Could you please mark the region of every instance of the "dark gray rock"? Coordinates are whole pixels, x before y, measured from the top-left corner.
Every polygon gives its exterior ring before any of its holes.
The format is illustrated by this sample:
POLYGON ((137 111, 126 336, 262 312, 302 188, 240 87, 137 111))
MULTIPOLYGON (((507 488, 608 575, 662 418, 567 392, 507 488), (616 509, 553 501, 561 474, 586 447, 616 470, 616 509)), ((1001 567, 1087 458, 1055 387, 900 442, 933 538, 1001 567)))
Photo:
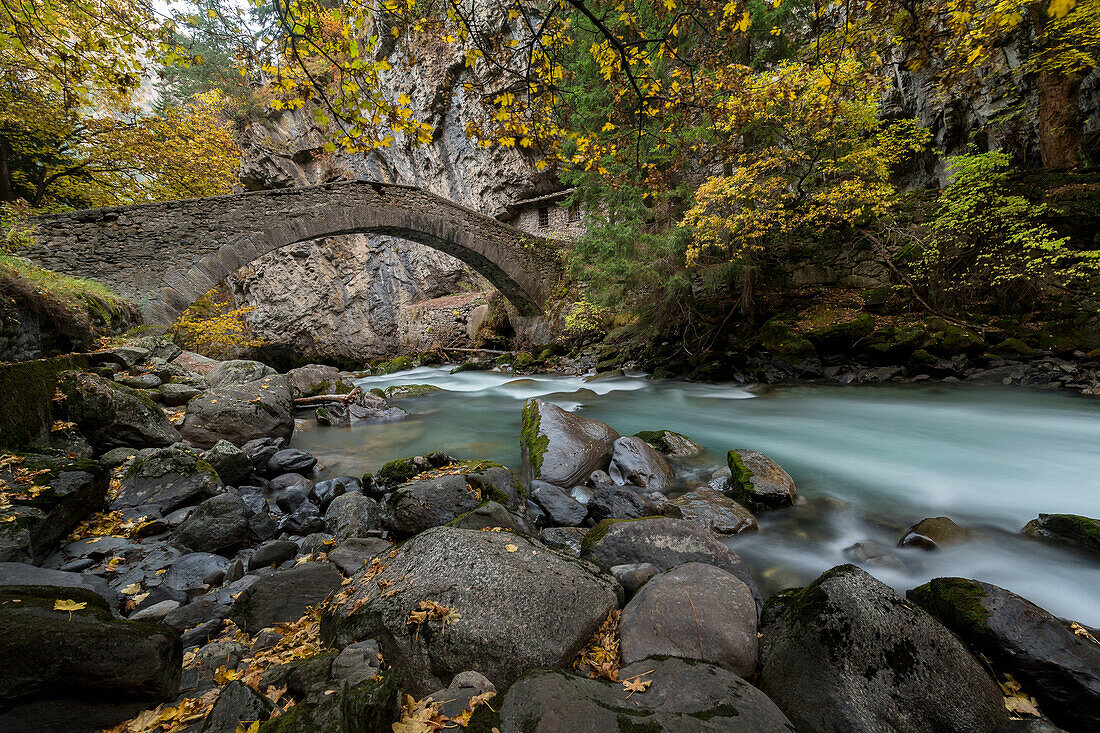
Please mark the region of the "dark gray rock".
POLYGON ((271 566, 277 566, 296 556, 300 550, 298 544, 289 540, 272 540, 259 547, 249 559, 248 566, 249 571, 271 566))
POLYGON ((701 487, 688 492, 674 499, 670 500, 662 506, 662 513, 666 516, 692 521, 706 528, 716 535, 727 536, 758 530, 758 523, 750 511, 729 497, 709 487, 701 487))
POLYGON ((224 440, 220 440, 203 455, 204 460, 211 465, 226 485, 238 486, 248 478, 252 472, 252 465, 247 455, 239 448, 224 440))
POLYGON ((658 508, 650 501, 640 493, 637 487, 630 487, 614 485, 607 487, 601 486, 594 491, 594 496, 587 506, 589 515, 593 521, 598 522, 608 519, 635 519, 658 514, 658 508))
POLYGON ((380 666, 380 648, 377 642, 373 639, 347 645, 332 662, 330 674, 333 679, 345 682, 350 686, 355 686, 371 678, 378 673, 380 666))
POLYGON ((763 604, 759 592, 750 572, 740 557, 699 525, 683 520, 659 517, 628 521, 607 520, 591 530, 584 540, 581 557, 604 569, 623 564, 649 563, 662 570, 671 568, 686 562, 698 562, 713 565, 734 575, 749 588, 758 605, 763 604))
POLYGON ((275 705, 268 698, 256 692, 242 682, 233 679, 222 687, 212 708, 206 716, 199 733, 230 733, 237 730, 238 724, 244 722, 246 729, 251 722, 268 720, 275 705))
POLYGON ((234 492, 225 492, 204 501, 174 533, 175 544, 193 552, 230 553, 247 544, 249 533, 249 519, 252 513, 246 504, 234 492))
POLYGON ((293 407, 285 377, 275 375, 243 383, 234 383, 207 390, 187 404, 185 416, 180 432, 187 441, 201 448, 208 448, 223 439, 242 447, 251 440, 267 437, 289 439, 294 429, 293 407))
POLYGON ((221 482, 216 472, 210 465, 189 450, 183 442, 167 447, 144 452, 131 462, 121 477, 118 495, 111 505, 112 510, 119 510, 134 516, 151 513, 164 516, 179 508, 199 502, 211 496, 221 488, 221 482))
POLYGON ((309 453, 297 449, 289 448, 277 451, 268 461, 267 470, 269 475, 276 476, 287 473, 296 473, 304 475, 311 473, 318 460, 309 453))
POLYGON ((219 362, 206 374, 205 378, 208 385, 215 388, 228 385, 243 384, 257 381, 276 374, 274 369, 258 361, 240 360, 229 360, 219 362))
POLYGON ((241 448, 252 464, 254 471, 264 471, 270 458, 281 449, 285 442, 285 438, 257 438, 244 443, 241 448))
MULTIPOLYGON (((344 384, 339 369, 331 366, 316 364, 310 364, 286 371, 286 377, 290 386, 292 397, 297 398, 328 394, 336 394, 338 389, 344 384)), ((344 389, 350 389, 349 385, 344 389)))
POLYGON ((170 383, 168 384, 162 384, 159 389, 161 400, 165 405, 172 407, 184 406, 192 399, 202 394, 202 390, 196 387, 185 384, 170 383))
POLYGON ((731 498, 750 509, 772 509, 791 505, 797 496, 797 492, 793 479, 775 462, 763 454, 756 451, 738 449, 729 451, 727 455, 727 464, 731 473, 729 489, 731 498))
POLYGON ((531 534, 535 531, 521 514, 511 512, 502 505, 494 501, 489 501, 481 504, 471 511, 460 516, 448 524, 449 526, 467 529, 506 529, 521 532, 525 534, 531 534))
POLYGON ((139 610, 129 615, 128 619, 132 621, 147 621, 162 622, 168 613, 180 607, 180 601, 168 599, 153 604, 139 610))
POLYGON ((102 452, 119 447, 154 447, 167 446, 180 440, 180 434, 155 404, 135 391, 92 374, 65 371, 58 378, 57 389, 63 397, 61 408, 67 419, 75 423, 90 444, 98 451, 102 452))
POLYGON ((622 664, 630 664, 650 657, 670 656, 707 661, 747 678, 755 674, 758 658, 757 629, 757 608, 751 592, 741 580, 719 568, 701 563, 685 563, 656 575, 645 584, 623 610, 619 629, 622 664))
POLYGON ((628 602, 645 583, 659 572, 658 568, 648 563, 631 563, 611 567, 608 572, 619 581, 624 590, 625 598, 628 602))
POLYGON ((583 540, 588 530, 580 527, 547 527, 541 531, 540 537, 545 544, 553 549, 561 551, 573 556, 579 556, 583 540))
POLYGON ((273 480, 268 490, 269 507, 287 513, 292 513, 302 504, 309 500, 309 492, 312 487, 307 484, 307 479, 302 478, 300 482, 287 483, 289 476, 297 476, 297 474, 286 474, 273 480))
POLYGON ((120 378, 116 376, 116 381, 130 388, 144 390, 155 389, 161 386, 162 382, 161 378, 155 374, 147 373, 142 373, 135 375, 125 375, 120 378))
POLYGON ((104 579, 94 575, 43 568, 23 563, 9 562, 0 562, 0 587, 17 586, 51 586, 59 588, 72 588, 88 590, 100 596, 112 607, 118 607, 118 595, 104 579))
POLYGON ((608 472, 615 483, 639 486, 648 491, 664 493, 673 487, 675 477, 672 469, 666 458, 640 437, 619 437, 613 444, 613 454, 608 472))
POLYGON ((904 732, 992 732, 1007 720, 1000 689, 961 642, 933 618, 860 569, 847 564, 828 571, 806 588, 781 592, 769 600, 762 619, 760 686, 802 731, 904 732))
POLYGON ((1100 553, 1100 520, 1079 515, 1059 514, 1040 514, 1035 520, 1031 520, 1021 531, 1026 535, 1040 539, 1048 540, 1072 546, 1091 553, 1100 553))
POLYGON ((983 655, 998 672, 1011 674, 1021 685, 1024 692, 1036 698, 1043 713, 1053 721, 1069 730, 1100 730, 1100 644, 1074 632, 1047 611, 1008 590, 986 583, 959 578, 938 578, 907 593, 908 598, 930 613, 957 635, 977 654, 983 655))
POLYGON ((206 579, 218 573, 223 577, 231 561, 224 557, 206 552, 197 552, 184 555, 173 562, 164 576, 163 585, 187 592, 198 590, 206 585, 206 579))
POLYGON ((521 450, 523 465, 521 477, 524 485, 529 485, 534 480, 540 480, 567 489, 580 483, 595 470, 606 470, 611 460, 613 445, 619 434, 602 422, 570 413, 553 404, 537 399, 531 399, 524 405, 521 438, 521 450))
POLYGON ((282 519, 278 524, 278 531, 299 536, 304 536, 325 531, 326 525, 318 507, 306 499, 288 516, 282 519))
POLYGON ((229 617, 229 604, 220 603, 213 595, 198 596, 189 603, 169 612, 164 618, 164 623, 181 632, 195 627, 210 620, 219 621, 229 617))
POLYGON ((578 526, 584 521, 588 514, 588 508, 571 497, 561 488, 545 482, 536 480, 531 482, 530 494, 532 499, 541 506, 552 524, 560 526, 578 526))
POLYGON ((403 545, 371 583, 352 583, 350 594, 340 603, 328 605, 322 615, 321 630, 323 642, 340 646, 371 638, 380 638, 387 662, 398 670, 405 688, 418 697, 443 688, 443 680, 465 670, 478 670, 502 688, 526 670, 540 665, 567 665, 617 604, 618 584, 591 566, 516 534, 437 527, 426 530, 403 545), (428 599, 461 615, 447 623, 444 631, 442 620, 425 620, 416 631, 409 628, 409 612, 428 599))
POLYGON ((611 731, 643 731, 654 733, 795 733, 795 729, 775 704, 761 692, 733 673, 707 663, 670 658, 628 665, 619 671, 619 680, 635 677, 652 683, 645 692, 631 694, 619 683, 581 677, 561 670, 535 670, 521 677, 505 694, 498 707, 500 733, 607 733, 611 731))
POLYGON ((469 485, 462 475, 445 475, 440 477, 414 482, 400 487, 393 492, 389 501, 389 528, 396 533, 406 536, 418 533, 428 528, 445 524, 474 509, 485 500, 481 492, 469 485))
POLYGON ((231 617, 238 626, 250 633, 279 623, 295 621, 303 615, 307 607, 319 605, 328 594, 339 587, 344 578, 333 565, 323 562, 307 562, 293 568, 275 572, 260 578, 237 597, 232 606, 231 617))
POLYGON ((642 431, 634 435, 641 438, 664 455, 670 457, 685 458, 700 455, 704 452, 704 448, 699 444, 683 435, 669 430, 658 430, 654 431, 642 431))
POLYGON ((366 563, 376 556, 390 551, 395 547, 390 543, 379 538, 366 538, 352 537, 341 542, 332 550, 328 554, 328 561, 338 567, 343 574, 350 576, 363 568, 366 563))
POLYGON ((907 532, 898 543, 898 547, 911 547, 929 550, 964 542, 972 536, 972 532, 958 525, 946 516, 926 518, 909 528, 907 532))
POLYGON ((381 503, 360 493, 347 493, 333 499, 324 515, 325 527, 338 541, 353 537, 364 537, 381 529, 383 513, 381 503))
POLYGON ((322 510, 326 510, 334 499, 348 493, 362 493, 362 485, 360 479, 350 476, 342 476, 318 482, 310 490, 310 497, 322 510))

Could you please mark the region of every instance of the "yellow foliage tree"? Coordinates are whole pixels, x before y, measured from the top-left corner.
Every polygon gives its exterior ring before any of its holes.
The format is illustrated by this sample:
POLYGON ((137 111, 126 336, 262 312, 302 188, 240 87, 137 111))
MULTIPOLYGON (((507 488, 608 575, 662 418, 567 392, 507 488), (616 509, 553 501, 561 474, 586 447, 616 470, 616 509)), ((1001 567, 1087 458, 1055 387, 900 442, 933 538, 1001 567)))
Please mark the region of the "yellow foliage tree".
POLYGON ((173 337, 185 347, 215 358, 230 358, 243 349, 261 346, 266 342, 262 339, 253 337, 245 318, 254 308, 250 307, 230 308, 229 303, 215 300, 212 293, 207 293, 183 312, 169 330, 173 337))

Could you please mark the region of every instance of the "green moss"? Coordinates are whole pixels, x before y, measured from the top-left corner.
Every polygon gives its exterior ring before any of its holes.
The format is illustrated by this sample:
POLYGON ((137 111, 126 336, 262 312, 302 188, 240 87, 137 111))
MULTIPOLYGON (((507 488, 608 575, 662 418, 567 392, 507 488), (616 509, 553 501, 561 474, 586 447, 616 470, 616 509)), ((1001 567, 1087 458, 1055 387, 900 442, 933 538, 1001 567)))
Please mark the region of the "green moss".
POLYGON ((411 369, 415 366, 413 360, 407 356, 398 356, 389 361, 383 361, 376 365, 372 371, 375 375, 382 375, 411 369))
POLYGON ((0 365, 0 446, 15 449, 24 449, 43 442, 48 438, 50 427, 53 422, 53 399, 60 374, 70 370, 84 368, 88 365, 86 357, 75 355, 0 365))
POLYGON ((422 397, 437 391, 443 391, 438 386, 427 384, 411 384, 409 385, 397 385, 386 388, 382 396, 388 399, 415 398, 422 397))
POLYGON ((415 462, 415 456, 391 461, 382 466, 377 472, 376 477, 379 483, 386 486, 395 486, 406 482, 422 471, 415 462))
POLYGON ((516 354, 512 362, 512 367, 514 371, 524 371, 534 366, 536 361, 533 355, 525 351, 521 351, 516 354))
POLYGON ((1029 536, 1049 537, 1080 546, 1096 551, 1100 551, 1100 520, 1079 515, 1065 514, 1040 514, 1038 519, 1030 521, 1022 531, 1029 536))
POLYGON ((549 443, 549 438, 539 432, 541 419, 537 405, 534 400, 528 400, 523 407, 522 414, 521 440, 527 451, 527 456, 533 468, 533 477, 539 477, 544 455, 549 443))
POLYGON ((929 582, 908 591, 905 596, 953 630, 970 635, 980 636, 984 634, 988 624, 989 612, 982 602, 985 597, 983 589, 973 581, 961 578, 935 578, 929 582))
POLYGON ((450 374, 455 374, 470 371, 485 371, 491 369, 494 363, 487 361, 468 360, 450 370, 450 374))
POLYGON ((734 499, 743 504, 751 503, 751 500, 755 493, 755 488, 752 482, 754 474, 744 463, 739 453, 734 450, 729 450, 727 454, 727 463, 731 472, 731 488, 734 494, 734 499))
POLYGON ((760 336, 761 346, 767 351, 775 356, 783 359, 798 360, 815 356, 816 350, 812 342, 804 336, 796 332, 787 324, 777 318, 773 318, 765 323, 760 330, 760 336))

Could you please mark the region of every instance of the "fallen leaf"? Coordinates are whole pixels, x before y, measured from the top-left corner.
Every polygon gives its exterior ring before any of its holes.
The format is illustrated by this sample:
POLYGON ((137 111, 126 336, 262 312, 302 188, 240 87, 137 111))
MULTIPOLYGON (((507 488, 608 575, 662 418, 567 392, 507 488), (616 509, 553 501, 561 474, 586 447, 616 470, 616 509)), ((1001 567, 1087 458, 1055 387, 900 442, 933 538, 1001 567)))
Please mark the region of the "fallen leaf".
POLYGON ((141 584, 139 582, 135 582, 130 584, 123 588, 120 592, 125 595, 135 595, 139 594, 142 590, 141 584))
POLYGON ((506 550, 507 551, 511 553, 518 551, 519 547, 513 544, 508 544, 504 546, 506 550))
POLYGON ((628 692, 627 698, 636 693, 643 693, 652 685, 652 680, 640 679, 653 671, 643 673, 634 677, 622 681, 623 690, 628 692))
POLYGON ((68 611, 70 620, 71 620, 72 612, 82 610, 87 607, 87 602, 79 602, 72 600, 66 599, 64 600, 56 600, 54 606, 53 610, 58 611, 68 611))

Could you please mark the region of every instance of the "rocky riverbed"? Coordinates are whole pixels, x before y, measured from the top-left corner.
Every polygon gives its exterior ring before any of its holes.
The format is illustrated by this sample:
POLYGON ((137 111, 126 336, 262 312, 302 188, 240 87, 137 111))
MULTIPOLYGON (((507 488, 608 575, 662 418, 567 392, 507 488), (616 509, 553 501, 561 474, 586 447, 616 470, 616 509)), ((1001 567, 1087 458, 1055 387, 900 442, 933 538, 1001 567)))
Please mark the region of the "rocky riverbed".
MULTIPOLYGON (((938 577, 900 594, 860 568, 890 561, 890 550, 868 544, 806 586, 767 594, 747 563, 723 541, 806 507, 794 476, 765 454, 732 443, 703 481, 685 481, 684 466, 704 451, 693 439, 657 424, 633 436, 535 397, 522 403, 519 472, 484 457, 425 451, 364 475, 318 476, 318 457, 289 445, 297 416, 338 425, 403 420, 398 390, 363 390, 349 373, 315 365, 280 374, 260 362, 207 360, 157 338, 89 355, 90 370, 60 375, 50 446, 0 460, 0 642, 0 728, 19 731, 430 731, 447 727, 486 731, 1089 731, 1100 727, 1100 648, 1095 631, 996 585, 959 577, 938 577)), ((1038 515, 1022 532, 1100 563, 1100 519, 1053 513, 1038 515)), ((932 552, 966 540, 967 531, 946 517, 928 517, 897 538, 900 546, 932 552)))

